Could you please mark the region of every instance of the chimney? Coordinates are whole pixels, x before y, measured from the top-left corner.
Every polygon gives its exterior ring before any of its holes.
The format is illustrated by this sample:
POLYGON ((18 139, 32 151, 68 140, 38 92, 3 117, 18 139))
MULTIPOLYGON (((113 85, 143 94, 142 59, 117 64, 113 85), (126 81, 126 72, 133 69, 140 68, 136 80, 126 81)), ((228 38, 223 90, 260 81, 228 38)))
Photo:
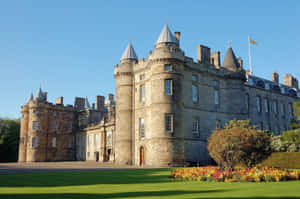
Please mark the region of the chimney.
POLYGON ((78 110, 84 110, 85 98, 75 97, 74 104, 75 109, 78 110))
POLYGON ((279 74, 277 72, 273 72, 275 73, 272 73, 272 81, 278 83, 279 83, 279 74))
POLYGON ((210 63, 218 68, 220 68, 221 65, 220 60, 220 52, 218 51, 216 52, 211 53, 210 58, 210 63))
POLYGON ((294 88, 299 89, 298 82, 298 80, 290 74, 285 74, 283 79, 284 81, 284 85, 289 86, 294 88))
POLYGON ((103 96, 96 96, 96 109, 99 110, 103 110, 104 108, 105 101, 105 97, 103 96))
POLYGON ((92 110, 95 110, 95 103, 92 103, 92 110))
POLYGON ((48 92, 43 92, 45 102, 46 100, 47 102, 47 96, 48 92))
POLYGON ((180 39, 180 35, 181 33, 177 31, 178 32, 173 33, 175 34, 175 37, 178 41, 179 43, 180 39))
POLYGON ((238 65, 239 63, 240 68, 243 68, 243 61, 241 57, 238 57, 237 59, 238 65))
POLYGON ((197 59, 199 63, 206 64, 210 64, 210 48, 206 46, 202 45, 198 45, 197 48, 197 59))
POLYGON ((56 99, 56 104, 59 105, 63 105, 63 97, 62 96, 57 98, 56 99))

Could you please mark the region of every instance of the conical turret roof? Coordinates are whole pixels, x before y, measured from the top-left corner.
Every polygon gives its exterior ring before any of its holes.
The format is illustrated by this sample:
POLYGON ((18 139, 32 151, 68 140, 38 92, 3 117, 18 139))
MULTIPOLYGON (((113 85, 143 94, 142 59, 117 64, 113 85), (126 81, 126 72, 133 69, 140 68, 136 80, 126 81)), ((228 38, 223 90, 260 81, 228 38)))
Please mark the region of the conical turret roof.
POLYGON ((40 87, 34 98, 34 100, 44 100, 45 98, 43 93, 41 87, 40 87))
POLYGON ((223 62, 223 65, 222 66, 226 68, 238 68, 240 67, 238 62, 237 61, 236 57, 231 47, 229 47, 226 54, 225 58, 223 62))
POLYGON ((130 41, 121 58, 121 60, 126 59, 132 59, 136 60, 138 59, 134 49, 131 43, 131 41, 130 41))
POLYGON ((165 24, 165 25, 156 43, 156 44, 163 43, 177 43, 177 41, 175 37, 174 37, 167 24, 165 24))
POLYGON ((88 101, 88 100, 87 96, 85 99, 85 103, 84 106, 85 110, 90 110, 91 109, 90 105, 88 101))
POLYGON ((33 100, 33 94, 32 91, 27 101, 26 100, 26 104, 27 104, 33 100))

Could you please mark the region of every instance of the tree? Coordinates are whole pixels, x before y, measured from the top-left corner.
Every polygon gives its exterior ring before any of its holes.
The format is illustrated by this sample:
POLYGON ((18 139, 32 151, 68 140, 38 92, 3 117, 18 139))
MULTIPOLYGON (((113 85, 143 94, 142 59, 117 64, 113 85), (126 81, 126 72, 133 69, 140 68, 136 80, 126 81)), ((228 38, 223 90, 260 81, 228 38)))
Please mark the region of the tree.
POLYGON ((207 146, 210 156, 217 162, 219 166, 223 168, 232 169, 236 164, 241 164, 245 166, 251 166, 255 165, 268 157, 271 153, 271 138, 270 134, 266 131, 258 130, 256 126, 251 126, 249 120, 232 120, 227 123, 223 129, 216 129, 211 135, 208 140, 208 146, 207 146))
POLYGON ((6 162, 17 161, 18 159, 19 137, 20 129, 20 122, 18 118, 18 120, 6 119, 1 119, 0 122, 0 162, 6 162))

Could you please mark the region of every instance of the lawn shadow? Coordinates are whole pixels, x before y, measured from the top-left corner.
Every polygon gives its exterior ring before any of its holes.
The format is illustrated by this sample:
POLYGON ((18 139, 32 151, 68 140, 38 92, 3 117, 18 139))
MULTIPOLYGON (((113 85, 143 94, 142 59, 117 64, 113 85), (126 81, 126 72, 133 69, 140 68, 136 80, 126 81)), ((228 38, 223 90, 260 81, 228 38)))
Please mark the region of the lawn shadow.
POLYGON ((1 194, 0 192, 0 199, 3 198, 7 199, 11 198, 18 199, 50 199, 66 198, 79 199, 95 199, 104 198, 108 199, 119 198, 128 198, 141 197, 145 197, 149 196, 153 197, 174 196, 178 196, 188 194, 207 194, 219 192, 224 192, 229 190, 205 190, 193 191, 173 190, 169 190, 167 191, 154 191, 148 192, 150 191, 140 192, 129 192, 113 193, 85 194, 69 193, 65 193, 59 194, 61 193, 47 194, 1 194))
POLYGON ((169 177, 170 174, 169 169, 138 169, 134 170, 114 170, 92 171, 70 172, 54 172, 32 173, 5 174, 0 174, 0 187, 43 187, 66 186, 91 185, 100 184, 135 184, 156 183, 171 182, 174 180, 169 177), (163 173, 158 173, 163 171, 163 173))

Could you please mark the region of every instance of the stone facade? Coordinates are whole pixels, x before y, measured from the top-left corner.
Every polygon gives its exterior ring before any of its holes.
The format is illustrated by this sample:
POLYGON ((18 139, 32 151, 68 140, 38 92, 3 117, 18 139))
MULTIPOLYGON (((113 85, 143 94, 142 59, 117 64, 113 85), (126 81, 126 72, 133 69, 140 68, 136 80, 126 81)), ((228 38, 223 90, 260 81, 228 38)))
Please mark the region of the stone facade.
POLYGON ((46 161, 69 160, 109 161, 118 164, 124 164, 162 166, 182 165, 188 162, 207 164, 211 161, 206 148, 207 140, 212 131, 233 119, 250 119, 252 124, 272 132, 277 135, 288 129, 293 116, 292 103, 300 100, 300 93, 298 89, 298 80, 291 75, 284 75, 284 84, 279 84, 277 72, 273 74, 272 81, 254 76, 243 69, 243 62, 241 58, 236 58, 230 46, 221 66, 220 52, 211 52, 211 48, 201 45, 197 47, 197 61, 187 57, 180 47, 180 33, 176 32, 174 37, 166 24, 153 50, 147 58, 138 60, 135 52, 130 42, 122 57, 120 64, 114 67, 114 75, 116 82, 116 102, 110 94, 105 104, 104 96, 96 96, 96 106, 90 106, 87 99, 81 98, 75 98, 74 106, 64 106, 60 97, 55 105, 48 103, 46 99, 31 99, 22 107, 21 136, 19 161, 46 161), (38 144, 32 144, 33 137, 37 138, 38 144), (38 121, 38 130, 34 129, 33 124, 38 121), (57 123, 54 131, 53 122, 57 123), (56 139, 56 147, 52 144, 56 139))

